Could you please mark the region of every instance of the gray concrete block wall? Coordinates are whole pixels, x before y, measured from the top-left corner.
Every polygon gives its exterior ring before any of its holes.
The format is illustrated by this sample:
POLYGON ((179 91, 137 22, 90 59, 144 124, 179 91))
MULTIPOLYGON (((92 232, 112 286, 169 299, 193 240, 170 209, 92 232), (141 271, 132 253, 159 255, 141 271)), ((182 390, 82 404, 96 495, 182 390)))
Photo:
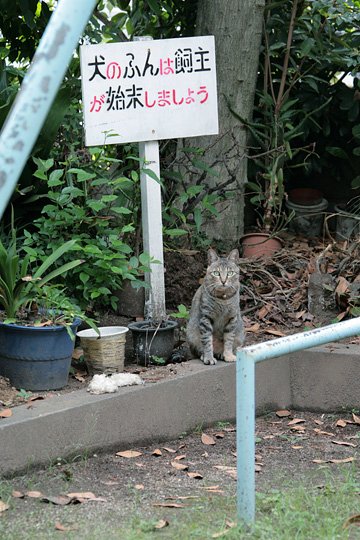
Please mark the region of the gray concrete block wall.
MULTIPOLYGON (((14 408, 12 417, 0 420, 0 474, 7 475, 38 465, 47 465, 59 457, 63 458, 94 451, 115 449, 120 450, 154 441, 163 441, 178 437, 182 433, 222 421, 234 421, 236 414, 236 365, 220 362, 215 366, 205 366, 199 361, 192 361, 186 365, 186 374, 143 386, 121 388, 114 394, 92 395, 83 390, 38 402, 29 410, 26 405, 14 408)), ((261 362, 256 365, 256 410, 258 414, 284 408, 330 412, 345 409, 360 408, 360 346, 331 344, 324 347, 311 349, 271 360, 261 362)))

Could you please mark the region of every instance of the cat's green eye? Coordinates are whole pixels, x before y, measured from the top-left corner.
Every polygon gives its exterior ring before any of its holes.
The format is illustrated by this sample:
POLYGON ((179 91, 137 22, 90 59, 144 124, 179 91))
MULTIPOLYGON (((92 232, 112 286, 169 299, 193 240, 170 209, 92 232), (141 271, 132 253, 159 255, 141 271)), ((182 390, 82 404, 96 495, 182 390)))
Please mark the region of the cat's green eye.
POLYGON ((235 275, 235 272, 233 271, 229 271, 227 274, 228 277, 231 277, 235 275))
POLYGON ((216 277, 220 276, 220 272, 218 271, 214 271, 213 270, 212 275, 216 277))

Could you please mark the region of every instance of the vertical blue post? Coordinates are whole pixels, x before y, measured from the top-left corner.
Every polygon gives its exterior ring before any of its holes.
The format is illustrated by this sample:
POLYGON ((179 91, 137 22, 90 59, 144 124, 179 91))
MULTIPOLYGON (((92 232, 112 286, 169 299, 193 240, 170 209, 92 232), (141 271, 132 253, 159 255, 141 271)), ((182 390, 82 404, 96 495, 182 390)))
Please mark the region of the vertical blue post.
POLYGON ((252 357, 241 350, 237 353, 236 395, 237 451, 237 505, 238 517, 248 523, 254 522, 255 516, 255 363, 252 357))
POLYGON ((45 30, 27 73, 0 135, 0 218, 1 218, 43 124, 63 78, 70 58, 86 24, 92 13, 96 0, 60 0, 45 30))

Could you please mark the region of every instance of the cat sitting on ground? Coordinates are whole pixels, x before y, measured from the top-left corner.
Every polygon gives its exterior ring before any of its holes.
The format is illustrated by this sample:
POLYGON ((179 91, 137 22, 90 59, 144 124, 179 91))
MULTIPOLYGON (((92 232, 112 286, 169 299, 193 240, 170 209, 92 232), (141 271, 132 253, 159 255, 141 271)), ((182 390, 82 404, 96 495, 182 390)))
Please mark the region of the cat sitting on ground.
POLYGON ((244 332, 239 303, 239 254, 237 249, 232 250, 227 257, 221 257, 211 248, 208 253, 208 266, 204 280, 194 296, 192 303, 189 320, 186 332, 186 338, 191 353, 194 357, 199 358, 206 364, 213 365, 217 362, 216 358, 222 359, 226 362, 232 362, 236 360, 236 349, 242 346, 244 341, 244 332))

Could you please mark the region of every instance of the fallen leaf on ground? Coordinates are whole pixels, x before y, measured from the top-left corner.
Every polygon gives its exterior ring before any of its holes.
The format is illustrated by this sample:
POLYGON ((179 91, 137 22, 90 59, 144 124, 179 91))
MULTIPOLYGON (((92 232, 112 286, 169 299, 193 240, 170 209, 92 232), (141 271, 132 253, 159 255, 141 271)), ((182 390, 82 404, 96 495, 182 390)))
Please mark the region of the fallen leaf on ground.
POLYGON ((345 522, 343 526, 343 528, 347 528, 349 525, 354 524, 360 524, 360 514, 356 514, 349 517, 345 522))
POLYGON ((304 433, 305 431, 305 427, 301 425, 294 425, 290 426, 290 427, 292 431, 296 431, 300 433, 304 433))
POLYGON ((8 408, 9 409, 1 409, 0 412, 0 417, 3 418, 7 418, 12 416, 12 410, 8 408))
POLYGON ((9 509, 9 505, 0 500, 0 513, 5 511, 9 509))
POLYGON ((158 502, 160 503, 153 503, 153 506, 165 507, 170 508, 182 508, 186 507, 186 505, 181 503, 175 503, 170 502, 168 503, 164 502, 162 503, 158 502))
POLYGON ((353 419, 353 420, 355 423, 360 425, 360 417, 353 413, 352 415, 353 419))
POLYGON ((281 418, 284 417, 286 417, 291 416, 291 412, 287 410, 278 410, 277 412, 276 410, 276 415, 281 418))
POLYGON ((337 459, 330 459, 326 460, 320 459, 316 459, 312 460, 312 462, 318 464, 331 463, 335 464, 348 463, 352 462, 356 459, 353 457, 347 457, 349 458, 337 459))
POLYGON ((194 495, 191 495, 187 496, 170 496, 166 497, 166 499, 171 500, 183 500, 194 499, 198 499, 199 497, 194 495))
POLYGON ((318 428, 314 428, 314 430, 313 431, 318 434, 323 435, 330 436, 334 436, 334 433, 330 432, 323 431, 318 428))
POLYGON ((332 443, 338 445, 349 446, 355 448, 357 447, 357 445, 353 443, 345 441, 339 441, 333 440, 332 443))
POLYGON ((75 492, 71 493, 65 494, 72 499, 72 502, 84 502, 85 500, 94 501, 106 502, 106 499, 102 497, 97 497, 94 493, 90 492, 75 492))
POLYGON ((23 492, 15 490, 13 490, 12 495, 12 497, 17 498, 24 498, 24 496, 25 496, 23 492))
POLYGON ((235 527, 236 523, 232 522, 231 522, 228 520, 225 521, 226 528, 223 530, 217 533, 212 534, 212 538, 219 538, 226 535, 229 531, 231 528, 235 527))
POLYGON ((70 531, 77 530, 77 527, 75 526, 65 526, 60 523, 61 522, 56 522, 55 525, 55 529, 62 532, 66 532, 70 531))
POLYGON ((169 522, 166 520, 161 519, 155 524, 154 528, 157 529, 163 529, 165 527, 169 526, 169 522))
POLYGON ((201 440, 203 444, 208 445, 215 445, 216 443, 215 439, 211 436, 206 434, 207 433, 203 433, 201 437, 201 440))
POLYGON ((235 480, 237 479, 237 471, 236 467, 226 466, 220 465, 216 465, 213 467, 224 472, 235 480))
POLYGON ((152 453, 152 455, 157 456, 157 457, 162 456, 162 453, 160 449, 155 449, 152 453))
POLYGON ((86 378, 85 380, 86 373, 84 372, 77 372, 74 374, 74 378, 80 382, 85 382, 86 378))
POLYGON ((297 418, 295 418, 289 422, 288 423, 289 426, 296 425, 302 423, 306 422, 305 421, 305 419, 297 418))
POLYGON ((322 425, 325 423, 323 421, 319 420, 314 420, 314 423, 318 425, 322 425))
POLYGON ((258 333, 260 330, 260 324, 258 323, 256 323, 249 327, 247 327, 245 328, 245 332, 258 333))
POLYGON ((121 457, 128 458, 132 458, 141 456, 142 454, 141 452, 132 450, 128 450, 126 451, 121 451, 116 453, 116 455, 121 457))
POLYGON ((293 445, 292 448, 296 450, 301 449, 304 447, 300 445, 293 445))
POLYGON ((101 480, 100 482, 105 485, 110 486, 118 485, 121 483, 118 481, 113 480, 103 481, 101 480))
POLYGON ((224 438, 224 436, 225 436, 223 432, 218 432, 213 435, 217 438, 224 438))
POLYGON ((34 498, 39 498, 43 497, 43 494, 39 491, 28 491, 24 493, 27 497, 34 498))
POLYGON ((266 333, 277 336, 282 337, 286 336, 285 335, 284 333, 278 330, 272 329, 265 329, 265 333, 266 333))
POLYGON ((203 475, 199 474, 201 473, 193 472, 188 472, 187 474, 190 478, 199 479, 203 479, 203 475))
POLYGON ((170 453, 176 453, 176 450, 169 447, 163 447, 163 449, 170 453))
POLYGON ((337 420, 337 421, 335 425, 338 427, 347 427, 345 426, 349 423, 348 422, 342 419, 341 419, 337 420))
POLYGON ((180 463, 177 461, 172 461, 171 464, 171 466, 177 470, 186 470, 188 469, 188 465, 180 463))
POLYGON ((179 461, 187 457, 186 456, 185 454, 181 454, 183 455, 176 456, 174 459, 175 461, 179 461))
POLYGON ((135 487, 135 489, 140 490, 144 490, 144 485, 142 484, 137 484, 133 487, 135 487))

